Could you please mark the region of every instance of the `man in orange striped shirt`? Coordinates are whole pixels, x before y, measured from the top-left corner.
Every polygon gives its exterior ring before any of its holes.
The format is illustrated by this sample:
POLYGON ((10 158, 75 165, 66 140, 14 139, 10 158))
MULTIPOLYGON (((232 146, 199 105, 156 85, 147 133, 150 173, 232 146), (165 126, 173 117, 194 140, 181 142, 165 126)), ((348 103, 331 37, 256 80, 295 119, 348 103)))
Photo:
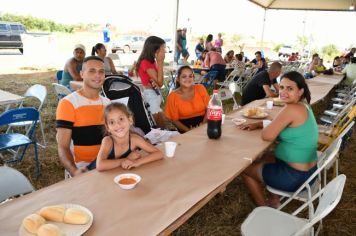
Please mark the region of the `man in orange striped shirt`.
POLYGON ((101 88, 105 78, 104 63, 101 58, 95 56, 91 56, 84 59, 82 70, 80 73, 83 79, 83 87, 80 89, 68 95, 59 102, 57 109, 56 118, 57 138, 59 158, 65 169, 69 172, 71 176, 75 176, 81 173, 87 172, 89 164, 96 160, 97 155, 100 148, 101 141, 103 137, 104 119, 104 107, 111 102, 108 99, 100 95, 101 88))

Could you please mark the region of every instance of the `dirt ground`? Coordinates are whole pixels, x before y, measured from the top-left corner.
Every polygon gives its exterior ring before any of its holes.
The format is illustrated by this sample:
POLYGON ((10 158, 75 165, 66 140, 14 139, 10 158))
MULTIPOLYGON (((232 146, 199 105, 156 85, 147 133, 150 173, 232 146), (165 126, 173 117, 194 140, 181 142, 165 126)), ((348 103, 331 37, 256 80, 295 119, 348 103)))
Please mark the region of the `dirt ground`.
MULTIPOLYGON (((0 75, 0 89, 1 89, 17 94, 23 94, 27 88, 34 84, 41 84, 46 86, 48 90, 48 100, 42 112, 42 120, 44 124, 47 142, 47 148, 39 150, 42 174, 38 179, 34 178, 34 166, 33 151, 31 147, 22 162, 12 166, 26 175, 37 189, 45 187, 58 182, 64 179, 64 170, 58 160, 57 148, 55 138, 55 129, 54 124, 56 107, 57 103, 51 83, 55 82, 54 76, 55 72, 51 71, 49 72, 25 73, 0 75)), ((216 196, 205 206, 184 224, 173 233, 173 235, 240 235, 240 225, 247 216, 255 207, 246 191, 240 177, 237 177, 227 188, 225 192, 216 196)), ((333 235, 355 235, 356 229, 356 139, 356 132, 353 133, 345 148, 340 155, 340 173, 344 173, 347 177, 346 185, 344 191, 341 201, 334 211, 323 221, 324 227, 320 235, 330 236, 333 235)), ((328 106, 327 101, 314 107, 314 111, 320 112, 328 106)), ((37 137, 41 140, 40 132, 37 137)))

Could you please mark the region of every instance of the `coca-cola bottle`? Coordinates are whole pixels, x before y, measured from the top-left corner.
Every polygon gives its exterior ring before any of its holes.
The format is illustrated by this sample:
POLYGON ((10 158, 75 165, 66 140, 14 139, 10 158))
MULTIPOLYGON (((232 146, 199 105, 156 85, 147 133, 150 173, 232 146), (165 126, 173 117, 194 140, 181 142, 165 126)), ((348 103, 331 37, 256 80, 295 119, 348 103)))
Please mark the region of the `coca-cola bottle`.
POLYGON ((216 139, 220 138, 221 134, 222 111, 222 103, 218 95, 218 90, 213 90, 213 95, 209 102, 207 112, 207 118, 208 122, 207 129, 207 134, 210 139, 216 139))

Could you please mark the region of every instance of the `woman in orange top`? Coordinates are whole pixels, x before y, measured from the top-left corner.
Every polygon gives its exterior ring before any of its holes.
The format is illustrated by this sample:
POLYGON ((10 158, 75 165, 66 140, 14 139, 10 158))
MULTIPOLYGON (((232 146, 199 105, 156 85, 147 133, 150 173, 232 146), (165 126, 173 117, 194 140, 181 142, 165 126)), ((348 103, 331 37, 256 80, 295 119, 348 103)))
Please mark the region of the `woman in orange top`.
POLYGON ((172 121, 172 122, 181 133, 187 132, 188 131, 202 123, 206 122, 206 112, 208 104, 210 98, 204 86, 199 84, 195 85, 194 82, 194 77, 193 70, 188 66, 183 66, 178 69, 176 82, 177 84, 177 89, 169 94, 166 105, 165 110, 165 116, 172 121))

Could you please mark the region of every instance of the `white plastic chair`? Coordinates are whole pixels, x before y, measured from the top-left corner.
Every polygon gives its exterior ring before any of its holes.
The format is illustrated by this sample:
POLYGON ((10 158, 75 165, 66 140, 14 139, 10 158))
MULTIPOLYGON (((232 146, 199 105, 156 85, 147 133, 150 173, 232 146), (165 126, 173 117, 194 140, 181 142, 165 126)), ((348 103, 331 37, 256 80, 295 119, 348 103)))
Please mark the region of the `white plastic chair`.
MULTIPOLYGON (((32 106, 33 108, 34 106, 41 115, 41 110, 46 100, 47 96, 47 90, 45 86, 37 84, 36 84, 27 89, 27 90, 24 95, 25 98, 21 103, 19 107, 24 107, 24 103, 27 99, 36 98, 39 102, 39 104, 36 108, 33 104, 32 106)), ((11 131, 14 127, 26 127, 26 135, 28 135, 29 129, 32 123, 30 122, 16 122, 18 123, 14 123, 10 124, 7 130, 7 133, 11 131)), ((42 147, 46 147, 46 142, 43 125, 41 120, 41 116, 40 114, 38 123, 40 124, 41 133, 42 133, 43 144, 37 144, 42 147)))
POLYGON ((224 88, 220 88, 222 89, 219 89, 219 94, 221 101, 232 99, 233 99, 234 104, 233 107, 234 110, 239 108, 239 105, 237 103, 235 98, 229 89, 224 88))
POLYGON ((116 53, 110 53, 106 56, 110 58, 111 58, 113 62, 115 67, 119 67, 121 65, 121 61, 119 55, 116 53))
POLYGON ((20 172, 12 168, 6 166, 2 166, 1 168, 0 166, 0 203, 6 200, 15 196, 21 195, 35 191, 34 187, 32 185, 26 177, 20 172))
MULTIPOLYGON (((323 176, 324 178, 324 185, 326 185, 327 177, 327 169, 328 171, 333 164, 335 167, 334 172, 335 170, 335 176, 339 175, 338 174, 339 160, 339 155, 337 155, 333 162, 329 164, 329 165, 325 167, 323 176)), ((342 140, 342 142, 346 142, 346 140, 344 140, 345 135, 352 129, 355 123, 355 121, 352 121, 340 134, 337 138, 342 140)))
POLYGON ((241 73, 241 70, 238 68, 237 68, 233 70, 223 82, 219 82, 216 84, 220 85, 220 88, 228 88, 230 83, 235 81, 234 80, 234 79, 239 77, 241 73))
POLYGON ((58 101, 69 94, 73 92, 67 87, 63 85, 56 83, 52 83, 53 86, 55 90, 57 97, 57 101, 58 101))
POLYGON ((332 211, 340 201, 345 183, 346 179, 346 176, 342 174, 335 178, 307 202, 291 214, 283 212, 273 208, 267 207, 256 207, 243 223, 241 227, 241 233, 245 236, 267 236, 265 235, 274 236, 282 236, 291 235, 295 236, 300 235, 312 235, 313 233, 312 229, 313 225, 320 221, 332 211), (316 198, 320 198, 317 209, 309 220, 297 217, 296 215, 313 202, 316 198))
MULTIPOLYGON (((267 186, 267 190, 275 194, 279 195, 283 198, 288 197, 281 205, 278 209, 280 210, 286 206, 290 202, 294 199, 305 202, 309 201, 321 188, 321 172, 325 170, 326 167, 331 165, 335 161, 341 145, 342 140, 339 136, 329 147, 325 152, 323 152, 319 158, 317 166, 317 170, 307 179, 305 183, 300 186, 297 191, 293 192, 289 192, 276 189, 271 187, 272 186, 267 186), (312 180, 316 178, 318 178, 313 182, 312 184, 312 180)), ((309 218, 313 214, 314 208, 313 204, 309 204, 309 218)))

